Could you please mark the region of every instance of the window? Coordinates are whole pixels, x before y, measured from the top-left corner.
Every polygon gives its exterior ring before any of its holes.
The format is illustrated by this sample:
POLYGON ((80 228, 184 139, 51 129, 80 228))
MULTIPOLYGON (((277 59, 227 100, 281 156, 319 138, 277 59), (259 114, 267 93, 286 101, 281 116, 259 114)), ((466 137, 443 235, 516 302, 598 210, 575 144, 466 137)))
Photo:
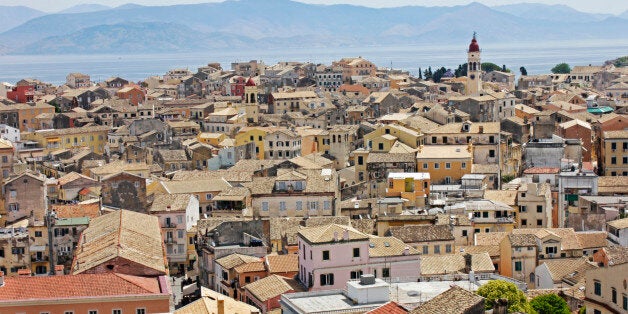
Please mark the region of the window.
POLYGON ((211 193, 207 193, 206 196, 206 200, 211 200, 213 196, 211 193))
POLYGON ((623 308, 624 310, 628 310, 628 297, 625 295, 623 295, 623 308))
POLYGON ((527 219, 522 219, 521 222, 522 227, 523 226, 527 225, 527 219))
POLYGON ((423 163, 423 169, 428 169, 428 163, 423 163))
POLYGON ((546 247, 545 250, 546 254, 556 254, 557 252, 557 247, 546 247))
POLYGON ((390 277, 390 269, 388 268, 383 268, 382 271, 382 276, 383 278, 387 278, 390 277))
POLYGON ((330 260, 330 251, 326 250, 322 252, 322 259, 325 260, 330 260))
POLYGON ((296 210, 302 210, 302 201, 296 201, 296 210))
POLYGON ((466 169, 466 162, 462 162, 461 167, 462 169, 466 169))
POLYGON ((467 231, 468 230, 462 230, 462 236, 464 237, 468 236, 467 231))
POLYGON ((98 314, 98 311, 96 310, 90 310, 89 309, 88 314, 98 314))
POLYGON ((440 167, 439 163, 434 163, 434 169, 439 169, 440 167))
MULTIPOLYGON (((521 205, 519 206, 520 212, 525 212, 527 211, 527 207, 525 205, 521 205)), ((525 194, 521 194, 523 195, 524 198, 525 196, 525 194)))
POLYGON ((516 261, 515 264, 515 271, 521 271, 522 269, 522 262, 520 261, 516 261))
POLYGON ((537 226, 542 226, 543 224, 543 220, 541 219, 537 219, 537 226))
POLYGON ((310 210, 316 210, 317 208, 317 202, 313 201, 308 203, 311 205, 309 206, 310 210))
POLYGON ((246 276, 245 279, 245 283, 250 283, 251 281, 251 277, 250 276, 246 276))
POLYGON ((350 278, 353 279, 360 279, 360 277, 361 277, 363 273, 362 270, 357 270, 359 271, 351 271, 350 274, 350 278))
POLYGON ((487 211, 483 211, 485 212, 482 212, 482 217, 484 218, 488 218, 489 217, 489 213, 487 211))
POLYGON ((384 144, 383 143, 379 143, 378 145, 378 149, 381 150, 385 149, 384 148, 384 144))
POLYGON ((267 211, 269 210, 269 206, 268 202, 262 202, 262 211, 267 211))
POLYGON ((422 253, 425 254, 429 254, 429 246, 425 245, 422 248, 422 253))
POLYGON ((360 257, 360 249, 358 248, 353 248, 353 257, 360 257))
POLYGON ((362 156, 358 156, 358 165, 363 165, 364 161, 364 157, 362 156))
POLYGON ((536 209, 537 213, 542 213, 543 211, 543 206, 541 205, 537 205, 536 209))
POLYGON ((617 158, 615 157, 611 157, 611 164, 617 164, 617 158))
POLYGON ((451 253, 452 251, 452 249, 451 244, 446 244, 446 253, 451 253))
POLYGON ((184 238, 184 231, 182 230, 177 230, 178 236, 179 240, 180 239, 184 238))
POLYGON ((332 273, 328 274, 321 274, 320 277, 320 284, 321 286, 332 285, 334 284, 334 274, 332 273))
POLYGON ((74 314, 74 311, 64 311, 64 314, 74 314))
POLYGON ((436 254, 440 254, 440 245, 434 245, 434 253, 436 254))
POLYGON ((489 156, 490 158, 494 158, 495 156, 495 150, 489 150, 489 156))
POLYGON ((35 237, 42 237, 42 231, 35 231, 35 237))
POLYGON ((136 314, 146 314, 146 309, 144 308, 140 308, 136 309, 136 314))
POLYGON ((451 163, 445 163, 445 168, 447 169, 451 169, 451 163))
POLYGON ((324 208, 324 210, 329 210, 331 209, 331 205, 330 201, 325 201, 323 202, 324 208))
POLYGON ((601 296, 602 292, 601 291, 601 282, 597 281, 594 281, 594 294, 600 296, 601 296))
POLYGON ((0 249, 0 257, 4 258, 5 256, 4 249, 0 249))
POLYGON ((286 209, 286 203, 285 201, 281 201, 280 203, 279 201, 279 210, 281 211, 285 211, 286 209))
POLYGON ((611 289, 611 301, 616 304, 617 304, 617 292, 615 288, 613 286, 611 289))

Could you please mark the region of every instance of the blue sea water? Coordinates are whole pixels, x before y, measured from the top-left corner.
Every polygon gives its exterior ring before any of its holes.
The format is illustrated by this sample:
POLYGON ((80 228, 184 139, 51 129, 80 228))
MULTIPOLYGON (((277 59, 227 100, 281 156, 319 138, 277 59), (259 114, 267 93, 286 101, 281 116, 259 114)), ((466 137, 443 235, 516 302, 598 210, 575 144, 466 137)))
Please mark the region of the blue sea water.
MULTIPOLYGON (((29 77, 56 84, 62 84, 68 72, 81 72, 91 75, 93 81, 101 81, 113 76, 118 76, 134 81, 138 81, 152 75, 162 75, 171 68, 188 68, 194 72, 197 67, 213 62, 219 62, 225 69, 229 69, 231 62, 255 60, 261 60, 268 65, 281 61, 303 61, 328 64, 343 57, 361 56, 370 60, 381 67, 390 67, 407 70, 416 75, 419 68, 425 69, 430 65, 433 69, 442 67, 455 68, 466 61, 466 50, 468 43, 462 43, 458 45, 423 45, 328 48, 314 48, 254 50, 215 50, 203 52, 160 54, 80 55, 0 55, 0 81, 14 83, 20 79, 29 77)), ((597 41, 591 40, 541 43, 527 42, 513 44, 481 43, 483 61, 504 65, 518 74, 521 66, 525 66, 529 74, 547 73, 557 63, 566 62, 572 65, 600 64, 604 61, 628 54, 628 39, 613 41, 597 41)))

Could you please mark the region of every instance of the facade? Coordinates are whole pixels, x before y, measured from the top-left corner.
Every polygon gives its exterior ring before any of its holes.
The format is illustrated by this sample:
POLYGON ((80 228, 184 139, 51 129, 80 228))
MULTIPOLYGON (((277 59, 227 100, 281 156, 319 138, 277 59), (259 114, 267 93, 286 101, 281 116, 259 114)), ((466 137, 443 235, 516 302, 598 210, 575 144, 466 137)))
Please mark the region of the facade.
POLYGON ((419 266, 418 251, 406 245, 401 241, 393 237, 371 237, 352 228, 347 226, 333 224, 319 227, 302 228, 298 233, 299 261, 299 280, 311 291, 342 289, 347 281, 360 279, 363 274, 371 274, 377 278, 408 277, 418 278, 419 272, 419 266))
POLYGON ((628 217, 623 219, 614 220, 606 223, 606 230, 608 234, 608 238, 615 243, 616 243, 623 247, 628 247, 628 217))
POLYGON ((37 142, 39 147, 46 153, 59 149, 70 149, 84 147, 88 147, 94 152, 102 155, 105 151, 105 146, 107 142, 107 134, 111 128, 107 126, 84 126, 86 127, 50 130, 41 130, 22 134, 22 139, 37 142))
POLYGON ((386 190, 386 197, 399 197, 403 199, 407 199, 409 201, 404 201, 404 207, 424 207, 427 203, 428 196, 429 198, 431 182, 429 173, 388 173, 388 187, 386 190))
POLYGON ((85 74, 79 73, 69 73, 66 77, 66 85, 72 88, 86 88, 91 86, 90 77, 90 76, 85 74))
POLYGON ((100 179, 102 185, 101 189, 102 201, 102 205, 120 209, 130 210, 141 213, 145 213, 147 209, 146 188, 146 178, 126 172, 120 172, 115 174, 109 175, 100 179))
POLYGON ((263 159, 288 159, 300 156, 301 154, 301 138, 294 132, 290 130, 281 128, 269 132, 264 139, 264 146, 263 150, 265 155, 263 159))
POLYGON ((552 214, 553 210, 551 191, 549 184, 545 183, 528 183, 519 187, 517 194, 518 213, 517 220, 519 228, 549 228, 553 226, 552 214))
POLYGON ((617 274, 624 274, 628 273, 628 263, 624 260, 622 264, 609 265, 609 266, 587 271, 586 276, 585 303, 587 314, 610 313, 625 313, 628 309, 628 293, 625 276, 620 276, 617 274))
POLYGON ((628 176, 628 131, 608 131, 603 133, 600 158, 601 164, 599 164, 601 174, 608 176, 628 176))
POLYGON ((473 146, 469 145, 426 145, 419 147, 416 157, 417 170, 429 173, 432 184, 449 184, 461 182, 463 176, 471 173, 471 167, 473 163, 473 146))

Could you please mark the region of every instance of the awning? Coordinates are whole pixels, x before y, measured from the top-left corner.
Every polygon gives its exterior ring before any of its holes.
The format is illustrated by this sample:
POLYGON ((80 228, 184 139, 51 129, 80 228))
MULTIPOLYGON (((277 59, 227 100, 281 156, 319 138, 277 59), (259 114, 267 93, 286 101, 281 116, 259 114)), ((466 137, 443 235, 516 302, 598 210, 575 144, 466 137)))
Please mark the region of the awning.
POLYGON ((56 138, 47 138, 47 142, 59 142, 62 140, 58 137, 54 137, 56 138))

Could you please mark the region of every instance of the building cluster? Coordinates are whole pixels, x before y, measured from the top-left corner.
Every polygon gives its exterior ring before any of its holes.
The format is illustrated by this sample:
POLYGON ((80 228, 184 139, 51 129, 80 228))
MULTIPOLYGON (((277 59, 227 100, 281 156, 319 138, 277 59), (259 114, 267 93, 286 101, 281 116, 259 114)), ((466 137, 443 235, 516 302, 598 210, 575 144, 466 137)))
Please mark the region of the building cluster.
POLYGON ((443 77, 439 83, 420 79, 405 71, 379 67, 364 58, 343 58, 329 65, 284 61, 271 66, 257 61, 232 63, 230 71, 213 62, 195 71, 178 68, 136 83, 117 77, 94 83, 87 74, 69 73, 65 85, 55 86, 32 78, 0 86, 0 313, 21 313, 278 313, 484 313, 485 300, 474 292, 490 280, 507 280, 531 296, 554 293, 565 299, 573 311, 585 305, 588 313, 619 313, 628 310, 626 278, 628 257, 628 68, 606 66, 577 66, 568 74, 520 76, 500 71, 482 72, 481 51, 475 35, 468 49, 466 77, 443 77))

